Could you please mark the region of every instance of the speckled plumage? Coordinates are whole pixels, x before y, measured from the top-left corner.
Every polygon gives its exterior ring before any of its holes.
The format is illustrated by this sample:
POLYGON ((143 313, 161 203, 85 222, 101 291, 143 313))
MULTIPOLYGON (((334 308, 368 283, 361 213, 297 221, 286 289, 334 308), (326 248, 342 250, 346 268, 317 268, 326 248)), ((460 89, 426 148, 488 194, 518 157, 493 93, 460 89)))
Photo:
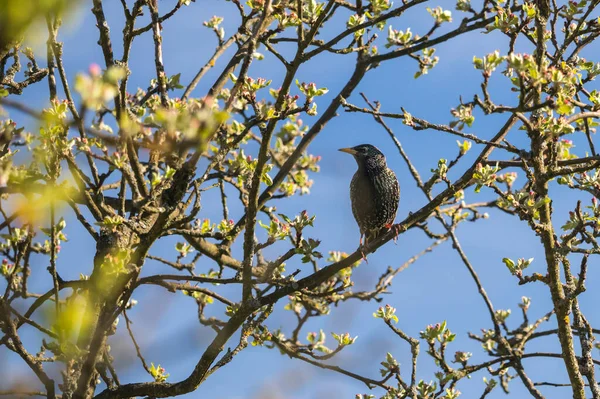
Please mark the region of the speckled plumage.
POLYGON ((353 155, 358 165, 358 169, 353 178, 350 185, 350 194, 352 206, 352 211, 360 230, 361 236, 365 235, 366 241, 376 238, 383 229, 392 225, 395 219, 398 207, 400 195, 400 188, 395 173, 387 167, 385 156, 375 146, 364 144, 352 148, 340 150, 353 155))

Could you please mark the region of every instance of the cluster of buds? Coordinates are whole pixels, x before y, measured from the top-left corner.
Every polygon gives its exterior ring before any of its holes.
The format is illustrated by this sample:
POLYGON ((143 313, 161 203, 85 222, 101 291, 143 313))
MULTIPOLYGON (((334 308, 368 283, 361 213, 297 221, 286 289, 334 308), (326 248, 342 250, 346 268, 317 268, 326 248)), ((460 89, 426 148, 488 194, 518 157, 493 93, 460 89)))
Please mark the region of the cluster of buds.
POLYGON ((518 306, 525 312, 527 312, 531 304, 531 300, 529 297, 523 296, 522 299, 521 303, 518 306))
POLYGON ((246 3, 250 8, 256 11, 262 11, 264 7, 265 1, 266 0, 248 0, 246 3))
POLYGON ((309 332, 307 335, 307 340, 309 343, 308 347, 312 350, 317 350, 322 352, 329 353, 330 349, 325 346, 326 336, 323 330, 320 330, 319 333, 315 332, 309 332))
POLYGON ((267 232, 268 236, 271 241, 282 240, 288 237, 290 230, 290 225, 287 223, 283 223, 276 217, 272 217, 269 224, 265 224, 261 221, 259 221, 259 225, 264 228, 267 232))
POLYGON ((4 258, 0 266, 0 274, 5 277, 7 277, 12 274, 14 268, 14 264, 9 263, 9 261, 5 258, 4 258))
MULTIPOLYGON (((516 262, 509 258, 503 258, 502 261, 507 267, 512 274, 518 277, 522 277, 522 271, 525 269, 533 262, 534 258, 524 259, 526 258, 519 258, 516 262)), ((511 313, 509 312, 504 319, 511 313)))
POLYGON ((84 137, 75 137, 74 139, 75 145, 78 150, 82 152, 89 153, 91 152, 91 148, 88 143, 88 139, 84 137))
POLYGON ((0 137, 13 138, 18 137, 24 129, 23 127, 18 129, 15 127, 17 126, 16 122, 10 119, 0 121, 0 137))
POLYGON ((422 54, 417 54, 419 65, 419 71, 415 72, 414 79, 424 75, 428 74, 429 70, 436 66, 439 60, 439 57, 434 55, 436 51, 435 48, 426 48, 422 50, 422 54))
POLYGON ((154 363, 151 363, 150 372, 151 376, 153 377, 156 382, 165 382, 169 376, 169 374, 166 374, 166 372, 164 368, 159 365, 155 367, 154 363))
POLYGON ((484 166, 480 163, 476 164, 476 169, 473 175, 473 179, 476 184, 475 191, 476 193, 480 192, 481 188, 484 186, 489 186, 496 182, 498 169, 500 168, 497 165, 493 167, 489 165, 484 166))
POLYGON ((452 22, 452 15, 451 11, 447 10, 443 10, 441 6, 437 6, 439 7, 433 8, 427 7, 427 10, 434 19, 436 25, 440 25, 446 22, 452 22))
POLYGON ((556 118, 551 115, 547 117, 543 117, 538 121, 540 128, 544 133, 552 136, 557 137, 564 135, 573 133, 575 131, 575 127, 571 124, 567 122, 569 121, 563 116, 556 118))
POLYGON ((217 227, 217 228, 221 233, 225 235, 229 233, 233 228, 235 225, 235 223, 233 219, 228 219, 230 220, 222 220, 217 227))
POLYGON ((218 28, 218 27, 223 21, 224 20, 223 17, 219 17, 215 15, 209 20, 203 22, 203 25, 210 28, 218 28))
POLYGON ((575 147, 572 140, 562 139, 558 142, 558 150, 557 148, 558 155, 558 159, 561 160, 566 160, 576 158, 578 157, 574 154, 571 154, 570 150, 574 147, 575 147))
MULTIPOLYGON (((245 90, 246 94, 253 93, 263 88, 267 87, 271 84, 272 80, 268 80, 263 78, 254 79, 250 77, 246 77, 244 81, 243 87, 245 90)), ((238 80, 233 75, 232 79, 235 83, 238 80)))
POLYGON ((517 172, 506 172, 506 173, 499 175, 497 175, 496 181, 500 183, 506 183, 509 189, 516 180, 518 176, 517 172))
POLYGON ((122 249, 106 255, 102 263, 102 268, 105 273, 109 275, 118 275, 126 273, 131 271, 131 268, 129 264, 130 256, 130 250, 122 249))
POLYGON ((273 336, 273 335, 266 327, 259 325, 254 330, 251 335, 253 339, 251 345, 253 346, 257 346, 262 345, 266 342, 272 340, 273 336))
POLYGON ((567 2, 566 7, 561 7, 560 15, 567 19, 571 19, 577 16, 576 15, 581 13, 583 8, 587 5, 587 1, 584 0, 580 1, 571 0, 567 2))
POLYGON ((468 360, 471 358, 472 354, 471 352, 467 352, 457 351, 456 353, 455 351, 454 361, 455 363, 459 363, 463 365, 463 367, 465 367, 468 360))
POLYGON ((321 96, 328 93, 328 88, 317 88, 316 84, 312 82, 308 83, 303 82, 301 83, 296 79, 296 84, 302 93, 307 97, 307 101, 310 102, 313 97, 321 96))
POLYGON ((58 99, 52 99, 50 103, 50 108, 44 109, 42 113, 42 118, 46 124, 49 126, 61 124, 67 117, 69 102, 66 100, 59 101, 58 99))
POLYGON ((200 231, 201 234, 209 234, 215 231, 216 224, 212 223, 212 225, 210 219, 205 218, 204 220, 196 219, 194 222, 193 229, 196 230, 200 231))
POLYGON ((390 25, 388 29, 387 43, 386 43, 385 47, 388 48, 395 46, 404 46, 408 45, 411 41, 412 37, 412 33, 409 27, 406 31, 396 30, 390 25))
POLYGON ((446 320, 445 322, 428 325, 425 330, 420 332, 420 337, 428 342, 431 346, 436 340, 441 343, 444 344, 451 342, 455 339, 456 335, 447 329, 446 320))
POLYGON ((400 365, 398 361, 388 352, 386 355, 386 360, 380 363, 383 367, 380 371, 381 376, 384 377, 389 374, 399 373, 400 371, 400 365))
POLYGON ((489 78, 498 66, 502 64, 506 57, 500 55, 499 51, 497 50, 492 53, 488 54, 482 58, 479 58, 475 56, 473 58, 473 62, 475 69, 481 70, 485 78, 489 78))
POLYGON ((517 28, 519 23, 519 19, 513 12, 507 11, 501 7, 497 7, 496 10, 497 14, 493 23, 487 26, 486 29, 489 32, 498 29, 505 33, 509 33, 514 32, 517 28))
POLYGON ((114 98, 118 91, 118 81, 125 77, 126 73, 124 69, 118 66, 110 66, 103 75, 101 68, 96 64, 92 64, 89 69, 89 74, 85 75, 81 74, 77 75, 75 82, 75 90, 81 95, 84 105, 89 109, 97 110, 113 98, 114 98))
POLYGON ((497 309, 499 310, 496 310, 495 315, 496 320, 500 323, 505 323, 506 319, 510 316, 511 312, 511 310, 509 309, 505 310, 501 309, 497 309))
MULTIPOLYGON (((459 131, 463 129, 465 125, 471 127, 475 119, 473 115, 473 106, 469 104, 460 104, 456 109, 452 109, 451 114, 458 120, 451 121, 449 125, 451 128, 458 127, 459 131)), ((468 147, 464 152, 468 151, 468 147)), ((469 149, 470 147, 470 141, 469 143, 469 149)), ((467 141, 464 142, 467 143, 467 141)))
POLYGON ((182 258, 187 256, 190 253, 194 251, 194 248, 189 243, 178 242, 175 246, 176 251, 179 253, 178 258, 182 258))
POLYGON ((470 0, 457 0, 456 6, 456 10, 466 12, 470 11, 472 9, 471 5, 470 0))
POLYGON ((278 29, 283 29, 289 27, 293 27, 301 25, 301 22, 296 13, 294 12, 283 11, 279 13, 275 14, 275 17, 278 21, 278 29))
POLYGON ((374 318, 380 318, 387 322, 394 321, 392 322, 398 323, 398 318, 395 313, 397 309, 393 307, 386 303, 385 307, 380 307, 377 312, 373 313, 374 318))
MULTIPOLYGON (((346 24, 347 28, 351 29, 356 27, 362 24, 366 21, 366 15, 362 14, 361 15, 357 14, 355 14, 350 16, 346 24)), ((354 37, 357 38, 361 37, 365 33, 365 29, 363 28, 361 29, 357 29, 354 33, 354 37)))
MULTIPOLYGON (((299 98, 299 95, 294 95, 286 94, 283 99, 283 104, 282 102, 281 108, 282 112, 283 112, 297 108, 297 103, 296 103, 299 98)), ((277 89, 269 89, 269 93, 274 99, 278 99, 281 89, 281 87, 277 89)))

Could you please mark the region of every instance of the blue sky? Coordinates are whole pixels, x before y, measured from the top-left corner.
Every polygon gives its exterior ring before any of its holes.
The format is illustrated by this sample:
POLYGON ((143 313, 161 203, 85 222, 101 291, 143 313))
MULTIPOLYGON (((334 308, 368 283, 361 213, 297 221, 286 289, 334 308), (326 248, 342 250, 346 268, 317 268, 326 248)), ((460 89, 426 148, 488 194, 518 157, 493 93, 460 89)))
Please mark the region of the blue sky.
MULTIPOLYGON (((305 209, 316 216, 315 228, 305 234, 322 240, 321 251, 338 250, 352 252, 357 248, 359 233, 351 214, 348 186, 356 165, 352 159, 336 149, 371 142, 385 152, 390 166, 397 173, 402 190, 398 221, 427 203, 386 133, 369 115, 339 112, 340 116, 331 121, 310 147, 309 152, 323 157, 310 195, 288 199, 275 203, 279 211, 293 216, 305 209)), ((384 63, 367 75, 348 102, 364 106, 358 92, 364 92, 372 100, 380 100, 385 111, 399 112, 401 105, 414 115, 442 124, 451 121, 450 109, 458 104, 460 95, 467 101, 479 90, 480 74, 472 68, 472 57, 506 48, 507 40, 499 35, 474 32, 437 47, 440 62, 428 75, 413 80, 418 65, 408 58, 384 63)), ((429 324, 447 320, 449 328, 459 335, 448 351, 472 351, 474 362, 485 358, 478 344, 466 338, 468 333, 492 326, 486 309, 468 272, 447 242, 398 275, 384 302, 396 307, 401 329, 414 337, 429 324)), ((322 370, 260 347, 249 347, 185 398, 268 399, 350 398, 369 391, 364 385, 345 376, 322 370)), ((548 289, 538 283, 520 287, 501 262, 501 258, 535 257, 530 271, 544 272, 543 247, 524 222, 491 210, 489 219, 463 225, 457 230, 464 249, 475 267, 496 309, 512 309, 509 325, 515 328, 521 321, 518 305, 523 295, 533 298, 529 316, 536 320, 551 309, 548 289)), ((186 378, 215 333, 198 325, 195 301, 182 295, 171 294, 159 287, 143 287, 133 296, 140 302, 129 314, 146 359, 166 368, 171 383, 186 378)), ((311 331, 346 332, 359 337, 354 345, 345 349, 333 362, 355 372, 378 379, 380 363, 390 351, 401 363, 404 376, 409 374, 411 349, 371 315, 380 304, 352 301, 333 308, 330 315, 310 323, 301 336, 311 331)), ((238 19, 234 4, 225 1, 203 0, 182 9, 174 18, 164 23, 164 58, 167 75, 179 73, 185 86, 212 54, 216 43, 213 33, 201 24, 213 15, 223 16, 226 36, 235 30, 238 19)), ((71 79, 94 63, 104 64, 95 23, 87 1, 62 31, 59 39, 64 41, 66 70, 71 79)), ((388 121, 425 180, 440 158, 452 158, 458 153, 456 138, 432 131, 412 131, 398 121, 388 121)), ((355 273, 356 289, 369 289, 388 266, 397 267, 430 243, 420 232, 411 231, 377 251, 355 273)), ((337 94, 352 72, 354 56, 323 55, 302 67, 298 77, 329 88, 329 94, 318 100, 320 111, 337 94)), ((68 243, 63 245, 58 268, 64 279, 73 279, 91 272, 94 243, 69 213, 68 243)), ((152 35, 150 31, 133 42, 129 91, 147 87, 154 74, 152 35)), ((118 333, 110 341, 122 382, 150 381, 138 362, 122 321, 118 333)), ((568 382, 561 360, 524 361, 533 381, 568 382)), ((422 5, 391 24, 396 28, 422 34, 429 28, 432 19, 422 5)), ((31 380, 31 375, 19 358, 3 349, 0 366, 10 377, 0 382, 0 390, 6 388, 6 381, 31 380)), ((268 53, 265 60, 253 62, 249 76, 273 79, 272 87, 279 88, 284 70, 268 53)), ((121 56, 120 34, 124 21, 119 1, 106 1, 106 11, 117 59, 121 56)), ((557 225, 567 217, 566 212, 574 207, 577 196, 565 189, 552 186, 557 225)), ((488 139, 493 136, 505 118, 484 116, 477 112, 475 125, 467 131, 488 139)), ((220 203, 216 190, 205 193, 200 217, 220 220, 220 203)), ((582 309, 592 324, 597 326, 600 318, 595 308, 600 295, 592 289, 581 296, 582 309)), ((498 73, 491 82, 496 103, 515 104, 515 98, 506 88, 507 80, 498 73)), ((203 96, 233 52, 228 51, 195 89, 193 96, 203 96)), ((47 102, 47 86, 44 82, 28 89, 20 100, 41 107, 47 102)), ((479 397, 484 388, 482 372, 458 385, 465 398, 479 397)), ((272 330, 282 326, 287 335, 294 316, 283 310, 283 301, 267 324, 272 330)), ((44 292, 50 285, 44 259, 38 258, 39 276, 32 281, 32 288, 44 292)), ((435 368, 422 347, 418 378, 433 380, 435 368)), ((175 259, 174 240, 162 239, 151 253, 175 259)), ((559 351, 553 338, 543 338, 526 347, 532 350, 559 351)), ((475 146, 450 175, 451 179, 461 175, 481 147, 475 146)), ((343 28, 347 16, 332 19, 322 36, 329 37, 343 28)), ((560 398, 567 394, 567 388, 540 388, 547 398, 560 398)), ((595 259, 590 259, 588 287, 593 287, 599 277, 595 259)), ((467 202, 477 202, 493 198, 485 189, 479 194, 467 191, 467 202)), ((144 275, 168 271, 151 260, 144 267, 144 275)), ((40 344, 23 328, 24 339, 30 351, 35 353, 40 344)), ((526 393, 519 380, 510 384, 513 397, 521 397, 526 393)), ((526 144, 523 132, 515 131, 508 137, 516 144, 526 144)), ((195 271, 202 272, 216 266, 201 258, 195 271)), ((288 263, 288 270, 310 270, 297 260, 288 263)), ((585 155, 585 143, 575 136, 576 154, 585 155)), ((161 11, 171 9, 174 0, 161 0, 161 11)), ((208 314, 223 315, 223 309, 214 304, 208 314)), ((453 10, 454 21, 447 29, 457 26, 462 16, 453 10)), ((505 159, 507 155, 495 151, 491 159, 505 159)), ((233 207, 232 218, 240 218, 241 209, 233 207)), ((504 395, 498 388, 488 398, 498 398, 504 395)), ((383 52, 385 32, 381 32, 379 48, 383 52)), ((228 286, 219 291, 237 297, 228 286)), ((311 125, 317 118, 304 116, 305 123, 311 125)), ((597 45, 585 50, 590 59, 597 45)), ((541 329, 554 328, 553 320, 541 329)), ((236 346, 236 337, 228 345, 236 346)), ((451 9, 449 2, 439 2, 451 9)))

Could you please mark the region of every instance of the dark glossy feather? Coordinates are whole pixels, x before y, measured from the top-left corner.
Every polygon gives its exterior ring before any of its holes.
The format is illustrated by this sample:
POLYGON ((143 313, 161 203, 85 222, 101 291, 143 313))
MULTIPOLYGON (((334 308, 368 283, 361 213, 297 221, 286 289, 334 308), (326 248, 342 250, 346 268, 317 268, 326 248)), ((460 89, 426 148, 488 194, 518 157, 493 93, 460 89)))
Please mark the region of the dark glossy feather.
POLYGON ((387 167, 385 158, 379 150, 369 144, 353 148, 367 148, 354 156, 358 164, 358 169, 351 182, 350 192, 353 214, 359 227, 361 235, 365 235, 367 240, 371 240, 377 237, 379 233, 383 231, 384 227, 394 223, 399 203, 400 191, 398 181, 393 171, 387 167))

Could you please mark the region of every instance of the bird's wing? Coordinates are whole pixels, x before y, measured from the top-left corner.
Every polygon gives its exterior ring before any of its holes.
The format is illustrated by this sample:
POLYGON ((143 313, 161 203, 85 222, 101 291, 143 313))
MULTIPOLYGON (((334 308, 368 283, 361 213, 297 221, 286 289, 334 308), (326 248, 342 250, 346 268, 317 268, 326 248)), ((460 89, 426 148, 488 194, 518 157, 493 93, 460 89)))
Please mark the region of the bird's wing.
POLYGON ((374 187, 368 178, 359 171, 358 170, 351 181, 350 190, 350 194, 352 206, 352 211, 355 219, 359 227, 361 234, 364 234, 368 228, 370 220, 376 212, 377 205, 374 196, 374 187))
POLYGON ((382 201, 384 201, 381 206, 385 213, 384 217, 385 221, 385 224, 391 224, 394 222, 397 212, 399 204, 400 194, 400 189, 399 184, 395 173, 389 168, 384 172, 387 176, 388 184, 385 185, 384 190, 385 191, 381 196, 382 201))

